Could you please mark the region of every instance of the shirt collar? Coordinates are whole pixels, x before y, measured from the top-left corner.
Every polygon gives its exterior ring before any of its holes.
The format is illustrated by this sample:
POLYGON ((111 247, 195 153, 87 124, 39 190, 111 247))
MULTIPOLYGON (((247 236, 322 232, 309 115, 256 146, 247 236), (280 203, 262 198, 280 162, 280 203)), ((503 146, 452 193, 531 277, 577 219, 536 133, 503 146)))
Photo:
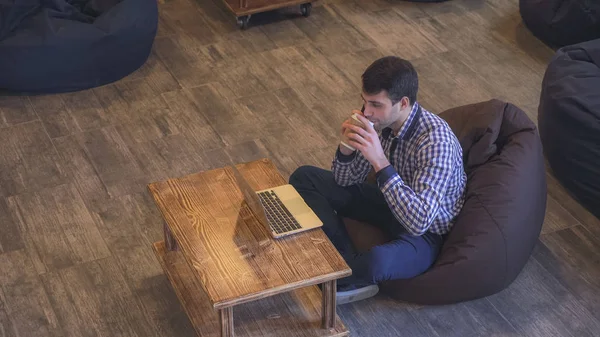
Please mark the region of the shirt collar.
MULTIPOLYGON (((422 108, 420 106, 418 102, 415 102, 409 115, 407 119, 400 129, 397 135, 392 138, 399 138, 403 140, 407 140, 413 134, 416 127, 416 123, 420 116, 422 112, 422 108)), ((382 135, 387 138, 393 134, 393 130, 388 127, 382 130, 382 135)))

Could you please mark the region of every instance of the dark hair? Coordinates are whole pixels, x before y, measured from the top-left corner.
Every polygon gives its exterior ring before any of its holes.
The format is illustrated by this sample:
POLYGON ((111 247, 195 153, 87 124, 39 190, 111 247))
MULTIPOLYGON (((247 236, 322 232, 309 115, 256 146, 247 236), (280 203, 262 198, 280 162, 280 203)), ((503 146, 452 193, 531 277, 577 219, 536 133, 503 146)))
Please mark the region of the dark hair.
POLYGON ((383 90, 387 91, 389 97, 393 104, 397 103, 405 96, 409 98, 411 106, 415 103, 418 90, 418 76, 416 71, 410 62, 401 58, 393 56, 386 56, 375 61, 366 69, 362 76, 363 91, 368 94, 376 95, 383 90))

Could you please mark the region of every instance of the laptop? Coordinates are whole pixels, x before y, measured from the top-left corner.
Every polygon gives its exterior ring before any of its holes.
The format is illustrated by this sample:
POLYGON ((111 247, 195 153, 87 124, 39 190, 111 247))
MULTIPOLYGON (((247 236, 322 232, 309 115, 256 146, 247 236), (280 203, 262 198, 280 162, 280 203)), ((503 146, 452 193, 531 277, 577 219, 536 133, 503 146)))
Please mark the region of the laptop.
POLYGON ((238 186, 243 193, 245 201, 261 223, 271 234, 273 238, 279 238, 316 228, 321 227, 323 223, 308 205, 292 185, 288 184, 279 186, 272 188, 258 191, 254 191, 239 171, 235 166, 231 166, 238 186))

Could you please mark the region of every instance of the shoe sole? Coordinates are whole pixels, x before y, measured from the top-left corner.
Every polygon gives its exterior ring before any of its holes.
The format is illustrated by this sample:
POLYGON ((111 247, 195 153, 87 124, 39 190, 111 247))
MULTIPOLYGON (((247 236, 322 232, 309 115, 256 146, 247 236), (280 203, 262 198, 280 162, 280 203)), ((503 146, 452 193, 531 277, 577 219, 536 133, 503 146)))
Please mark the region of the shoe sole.
POLYGON ((380 288, 376 285, 372 285, 367 287, 349 291, 343 292, 338 292, 336 295, 336 304, 340 305, 358 301, 366 299, 375 296, 378 292, 380 288))

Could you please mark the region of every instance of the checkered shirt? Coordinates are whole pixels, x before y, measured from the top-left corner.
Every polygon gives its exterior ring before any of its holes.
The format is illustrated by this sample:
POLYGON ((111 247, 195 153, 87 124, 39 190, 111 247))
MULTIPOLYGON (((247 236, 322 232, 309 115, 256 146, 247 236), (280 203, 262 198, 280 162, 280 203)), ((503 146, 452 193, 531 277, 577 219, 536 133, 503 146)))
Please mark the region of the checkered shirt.
MULTIPOLYGON (((376 174, 377 183, 394 215, 410 234, 418 236, 428 231, 442 235, 450 231, 454 220, 463 206, 467 178, 463 166, 462 149, 458 140, 448 124, 440 117, 422 108, 416 101, 407 119, 396 136, 389 127, 378 132, 383 150, 391 164, 376 174)), ((364 182, 373 166, 358 150, 347 156, 343 155, 338 148, 332 163, 332 169, 336 182, 343 187, 364 182)))

